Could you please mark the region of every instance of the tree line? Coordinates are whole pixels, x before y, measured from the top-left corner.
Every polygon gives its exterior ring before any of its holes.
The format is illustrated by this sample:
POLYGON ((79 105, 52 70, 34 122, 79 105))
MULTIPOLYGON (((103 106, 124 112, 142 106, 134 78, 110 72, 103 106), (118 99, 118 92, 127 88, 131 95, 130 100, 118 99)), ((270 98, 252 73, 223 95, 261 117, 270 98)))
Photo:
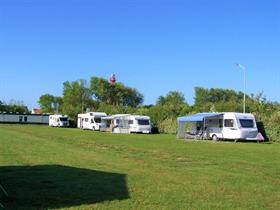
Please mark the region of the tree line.
MULTIPOLYGON (((78 114, 87 111, 100 111, 108 113, 106 114, 128 113, 146 115, 150 116, 153 124, 163 133, 176 133, 177 125, 177 117, 191 114, 199 112, 243 112, 243 92, 226 89, 216 88, 211 88, 195 87, 194 105, 190 105, 186 102, 185 97, 180 91, 170 91, 164 96, 159 96, 155 104, 151 105, 143 105, 144 98, 142 94, 134 88, 126 86, 119 82, 112 84, 105 79, 95 76, 91 78, 89 83, 83 79, 72 81, 67 81, 63 83, 63 87, 62 96, 54 96, 48 93, 40 96, 38 102, 41 108, 44 113, 60 113, 68 115, 75 122, 78 114)), ((267 100, 263 93, 246 95, 246 111, 252 113, 256 116, 260 130, 272 141, 280 141, 280 104, 277 102, 272 102, 267 100)), ((3 111, 3 102, 0 107, 3 111)))
POLYGON ((5 102, 0 100, 0 112, 4 112, 11 113, 9 112, 16 113, 27 113, 27 114, 31 112, 29 111, 27 106, 25 105, 24 104, 22 101, 18 101, 12 100, 8 103, 5 102))
MULTIPOLYGON (((195 87, 194 105, 189 105, 186 101, 184 95, 178 91, 170 91, 164 96, 160 96, 154 105, 143 105, 143 95, 134 88, 128 87, 121 83, 110 84, 108 81, 102 78, 92 77, 88 86, 86 80, 79 80, 71 82, 68 81, 63 84, 63 97, 56 97, 49 94, 42 95, 38 101, 41 107, 44 112, 53 113, 57 111, 61 113, 66 114, 75 121, 78 114, 87 110, 102 111, 109 114, 124 113, 132 113, 150 116, 154 125, 158 127, 159 131, 163 133, 176 133, 177 125, 177 117, 199 112, 243 112, 243 92, 226 89, 216 88, 211 88, 195 87)), ((256 95, 246 95, 246 111, 254 114, 264 135, 268 136, 273 141, 279 141, 280 131, 280 103, 267 101, 266 97, 261 93, 256 95)))
POLYGON ((76 120, 78 114, 86 111, 87 110, 99 110, 103 109, 110 114, 117 112, 121 113, 130 111, 135 109, 139 107, 143 102, 143 95, 139 91, 134 88, 128 87, 123 84, 119 82, 111 84, 103 78, 96 77, 92 77, 89 84, 87 84, 87 81, 83 79, 71 82, 67 81, 63 83, 63 96, 54 96, 50 94, 45 94, 39 97, 38 102, 43 112, 48 113, 53 113, 57 112, 67 114, 71 119, 76 120))

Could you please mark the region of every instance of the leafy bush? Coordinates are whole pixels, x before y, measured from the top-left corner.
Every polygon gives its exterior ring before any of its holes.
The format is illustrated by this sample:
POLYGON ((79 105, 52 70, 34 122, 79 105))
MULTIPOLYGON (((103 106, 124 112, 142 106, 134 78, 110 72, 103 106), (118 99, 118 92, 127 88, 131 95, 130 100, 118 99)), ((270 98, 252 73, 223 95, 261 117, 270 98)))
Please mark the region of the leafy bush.
POLYGON ((270 141, 276 142, 280 142, 280 111, 278 111, 271 116, 268 121, 265 125, 265 129, 270 141))
POLYGON ((159 131, 160 133, 164 133, 175 134, 177 131, 177 123, 176 119, 172 118, 168 118, 164 120, 159 124, 159 131))

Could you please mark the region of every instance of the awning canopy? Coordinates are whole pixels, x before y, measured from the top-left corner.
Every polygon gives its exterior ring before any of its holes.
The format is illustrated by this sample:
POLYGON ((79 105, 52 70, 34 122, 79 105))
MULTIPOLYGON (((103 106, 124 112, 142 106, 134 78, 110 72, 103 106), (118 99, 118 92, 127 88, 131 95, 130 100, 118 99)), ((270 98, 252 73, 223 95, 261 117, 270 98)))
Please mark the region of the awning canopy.
POLYGON ((109 120, 118 119, 122 119, 130 115, 128 114, 115 114, 117 115, 113 115, 102 117, 100 118, 103 120, 109 120))
POLYGON ((179 117, 177 119, 178 122, 197 122, 202 121, 206 118, 218 116, 223 115, 223 113, 219 113, 215 112, 216 113, 211 112, 209 113, 199 113, 187 116, 179 117))

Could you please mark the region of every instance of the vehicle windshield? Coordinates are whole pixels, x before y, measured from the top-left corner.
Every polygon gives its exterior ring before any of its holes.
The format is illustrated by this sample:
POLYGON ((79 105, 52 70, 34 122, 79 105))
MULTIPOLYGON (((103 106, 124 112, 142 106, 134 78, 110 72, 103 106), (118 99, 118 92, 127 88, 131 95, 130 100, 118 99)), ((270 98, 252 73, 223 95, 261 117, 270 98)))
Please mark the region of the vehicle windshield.
POLYGON ((149 125, 150 124, 149 120, 143 119, 139 119, 138 122, 139 125, 149 125))
POLYGON ((68 121, 68 118, 66 117, 60 117, 60 121, 68 121))
POLYGON ((99 117, 95 117, 94 120, 96 123, 101 123, 101 118, 99 117))
POLYGON ((254 121, 250 119, 241 119, 239 120, 242 128, 254 128, 254 121))

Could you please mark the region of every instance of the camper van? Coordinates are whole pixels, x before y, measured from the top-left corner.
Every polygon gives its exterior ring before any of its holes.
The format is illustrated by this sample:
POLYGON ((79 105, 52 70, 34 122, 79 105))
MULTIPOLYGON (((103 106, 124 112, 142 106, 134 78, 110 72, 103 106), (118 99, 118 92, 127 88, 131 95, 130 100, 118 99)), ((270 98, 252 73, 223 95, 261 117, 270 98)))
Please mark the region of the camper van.
POLYGON ((69 122, 68 117, 67 115, 62 116, 64 115, 54 114, 56 115, 50 115, 49 118, 49 126, 54 127, 67 127, 69 126, 69 122))
POLYGON ((255 118, 253 114, 247 113, 241 113, 231 112, 217 113, 199 113, 192 115, 178 118, 178 131, 177 135, 179 139, 185 136, 185 123, 190 122, 192 123, 191 132, 189 133, 207 139, 209 138, 214 140, 223 139, 231 139, 236 141, 240 139, 249 140, 257 140, 258 131, 255 118))
POLYGON ((102 112, 87 112, 89 113, 82 114, 78 114, 77 125, 78 128, 82 129, 99 130, 100 130, 101 120, 102 117, 106 117, 107 115, 106 113, 102 112))
POLYGON ((151 126, 150 117, 146 116, 138 115, 130 115, 129 117, 129 121, 130 133, 151 133, 151 126))

